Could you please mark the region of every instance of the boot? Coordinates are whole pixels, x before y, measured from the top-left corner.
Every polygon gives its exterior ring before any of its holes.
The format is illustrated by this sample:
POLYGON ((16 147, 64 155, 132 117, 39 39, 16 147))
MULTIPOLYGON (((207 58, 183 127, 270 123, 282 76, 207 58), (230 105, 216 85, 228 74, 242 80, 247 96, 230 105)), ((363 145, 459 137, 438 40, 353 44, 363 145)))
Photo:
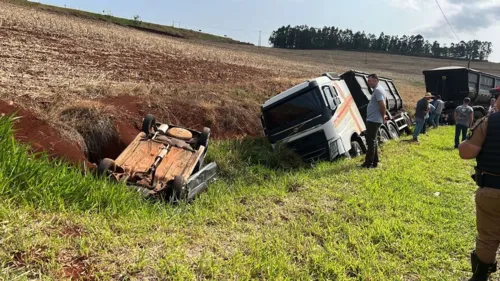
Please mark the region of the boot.
POLYGON ((476 254, 474 250, 471 254, 471 263, 473 276, 472 277, 469 281, 487 281, 491 273, 496 272, 497 268, 497 261, 493 264, 486 264, 482 262, 476 254))

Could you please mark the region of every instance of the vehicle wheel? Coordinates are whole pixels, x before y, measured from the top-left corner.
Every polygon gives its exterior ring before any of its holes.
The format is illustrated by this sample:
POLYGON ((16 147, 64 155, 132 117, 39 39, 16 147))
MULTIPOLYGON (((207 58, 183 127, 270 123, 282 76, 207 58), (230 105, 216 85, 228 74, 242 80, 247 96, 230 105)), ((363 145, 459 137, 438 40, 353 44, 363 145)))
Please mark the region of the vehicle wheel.
POLYGON ((197 141, 196 144, 196 149, 199 149, 201 145, 205 146, 205 154, 208 148, 208 145, 211 131, 210 128, 205 127, 205 129, 204 127, 200 136, 199 136, 197 141))
POLYGON ((116 168, 116 164, 114 160, 108 158, 104 158, 99 164, 97 168, 97 175, 100 176, 108 176, 113 172, 114 172, 116 168))
POLYGON ((172 186, 174 193, 174 198, 178 200, 182 200, 186 198, 187 196, 185 189, 185 182, 184 177, 180 176, 175 176, 173 181, 172 186))
POLYGON ((397 126, 391 123, 388 127, 389 129, 390 138, 393 139, 399 139, 399 133, 396 127, 397 126))
POLYGON ((410 118, 406 113, 404 116, 405 121, 407 125, 407 126, 404 130, 406 135, 412 135, 411 127, 412 123, 410 118))
POLYGON ((379 143, 382 144, 386 143, 390 139, 389 134, 384 128, 380 128, 379 131, 379 143))
POLYGON ((362 149, 360 145, 357 141, 352 141, 351 144, 351 151, 350 149, 349 153, 352 159, 353 158, 360 156, 363 152, 362 149))
POLYGON ((146 135, 147 136, 155 132, 156 126, 156 120, 153 114, 147 114, 143 121, 142 130, 146 135))

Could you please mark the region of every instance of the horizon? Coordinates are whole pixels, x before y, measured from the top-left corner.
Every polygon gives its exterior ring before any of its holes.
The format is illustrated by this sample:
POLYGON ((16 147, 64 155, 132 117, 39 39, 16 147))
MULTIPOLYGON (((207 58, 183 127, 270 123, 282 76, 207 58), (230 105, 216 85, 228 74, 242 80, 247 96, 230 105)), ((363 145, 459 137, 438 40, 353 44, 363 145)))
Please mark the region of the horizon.
MULTIPOLYGON (((306 6, 319 6, 314 3, 324 6, 330 6, 349 11, 354 8, 356 13, 333 13, 337 17, 332 20, 329 13, 320 9, 317 16, 303 15, 302 11, 305 5, 305 0, 276 0, 270 3, 266 3, 262 0, 256 0, 254 4, 241 0, 228 0, 215 3, 207 3, 198 1, 189 4, 183 3, 176 3, 171 0, 165 1, 150 0, 139 3, 127 1, 108 0, 102 3, 96 0, 87 1, 83 3, 76 0, 44 0, 39 2, 45 4, 103 14, 108 13, 116 17, 132 19, 134 15, 138 15, 142 21, 212 34, 259 46, 270 47, 269 38, 273 32, 282 26, 306 25, 310 27, 319 28, 334 26, 338 28, 374 34, 377 38, 382 33, 392 36, 415 35, 421 35, 430 42, 438 41, 442 46, 463 41, 476 40, 493 42, 493 51, 487 61, 495 63, 500 62, 500 51, 496 51, 496 45, 500 46, 500 39, 490 38, 486 35, 500 31, 500 26, 488 21, 489 25, 473 21, 469 27, 458 24, 453 28, 458 34, 457 39, 449 26, 443 23, 443 17, 433 2, 426 0, 418 2, 411 0, 383 0, 380 6, 368 1, 358 0, 365 3, 365 7, 371 9, 359 9, 359 5, 340 2, 334 5, 328 4, 326 0, 312 0, 306 6), (365 19, 371 17, 372 11, 381 15, 374 24, 365 25, 365 19), (434 26, 425 26, 420 24, 422 14, 432 19, 434 26), (278 16, 278 12, 291 15, 286 19, 282 19, 278 16), (252 18, 251 13, 259 11, 262 16, 252 18), (477 25, 478 29, 472 29, 473 25, 477 25), (267 9, 261 10, 262 6, 267 9), (395 26, 394 22, 400 23, 395 26)), ((445 0, 441 4, 444 10, 449 12, 448 17, 453 25, 461 16, 462 11, 468 7, 465 0, 445 0)), ((486 7, 490 10, 500 9, 500 0, 493 0, 491 5, 486 7)))

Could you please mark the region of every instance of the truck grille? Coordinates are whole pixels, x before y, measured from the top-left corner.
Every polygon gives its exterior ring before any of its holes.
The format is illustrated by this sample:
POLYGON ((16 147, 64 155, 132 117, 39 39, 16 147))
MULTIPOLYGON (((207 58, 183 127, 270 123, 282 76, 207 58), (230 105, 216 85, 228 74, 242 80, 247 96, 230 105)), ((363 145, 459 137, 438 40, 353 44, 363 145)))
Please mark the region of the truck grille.
POLYGON ((328 158, 328 143, 325 134, 323 130, 322 130, 288 143, 288 147, 304 158, 305 160, 320 159, 324 159, 328 158))

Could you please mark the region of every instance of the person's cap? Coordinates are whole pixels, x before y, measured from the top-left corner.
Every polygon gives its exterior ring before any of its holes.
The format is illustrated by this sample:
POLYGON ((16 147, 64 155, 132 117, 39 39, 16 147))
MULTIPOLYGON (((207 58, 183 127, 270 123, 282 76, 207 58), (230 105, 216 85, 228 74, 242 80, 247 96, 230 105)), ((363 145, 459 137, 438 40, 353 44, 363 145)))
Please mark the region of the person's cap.
POLYGON ((497 88, 494 88, 489 91, 492 95, 494 98, 498 98, 500 94, 500 87, 495 87, 497 88))
POLYGON ((431 93, 427 93, 423 96, 426 98, 434 98, 434 97, 431 93))
POLYGON ((437 100, 438 99, 441 99, 441 96, 440 95, 436 95, 437 100))

